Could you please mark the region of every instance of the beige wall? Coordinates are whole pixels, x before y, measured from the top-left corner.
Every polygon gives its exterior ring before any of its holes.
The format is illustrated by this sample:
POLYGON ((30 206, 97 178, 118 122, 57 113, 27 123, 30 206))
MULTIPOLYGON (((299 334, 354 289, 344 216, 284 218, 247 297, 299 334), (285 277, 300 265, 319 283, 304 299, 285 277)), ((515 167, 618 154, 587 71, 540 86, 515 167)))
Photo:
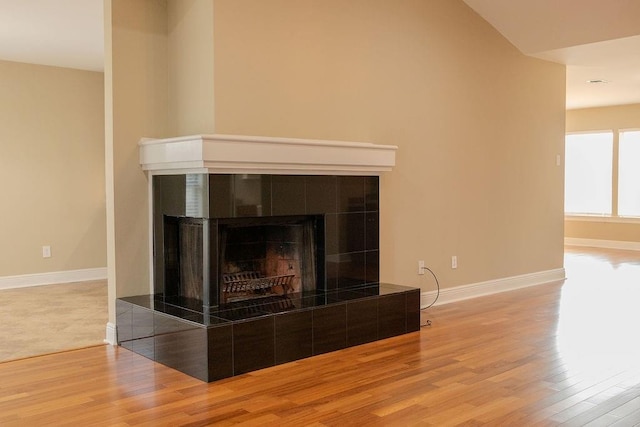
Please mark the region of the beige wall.
POLYGON ((215 132, 214 119, 214 80, 213 76, 214 62, 213 39, 213 0, 181 0, 168 2, 168 32, 169 126, 171 135, 210 134, 215 132))
POLYGON ((138 144, 141 137, 166 137, 168 113, 167 90, 167 18, 166 1, 152 0, 106 0, 105 5, 105 95, 106 107, 107 231, 109 306, 110 323, 115 321, 115 297, 150 293, 149 272, 149 216, 147 179, 139 165, 138 144))
POLYGON ((525 57, 459 0, 245 0, 185 1, 178 4, 149 0, 106 0, 107 66, 105 71, 107 131, 107 182, 110 312, 112 322, 114 297, 149 292, 147 181, 138 164, 136 141, 142 136, 168 136, 208 132, 349 140, 399 145, 397 168, 382 178, 382 279, 432 289, 433 281, 415 274, 417 260, 424 259, 447 287, 560 268, 563 261, 563 169, 556 165, 556 155, 563 153, 565 73, 563 66, 525 57), (182 58, 201 59, 204 67, 195 71, 173 62, 182 58), (212 73, 208 67, 215 54, 212 82, 199 80, 212 73), (458 255, 459 269, 450 269, 450 256, 458 255), (195 13, 207 13, 213 3, 213 19, 195 13), (196 30, 184 26, 197 22, 202 26, 196 30), (195 95, 195 104, 186 102, 195 95))
POLYGON ((382 280, 434 289, 432 280, 416 276, 417 260, 422 260, 437 273, 444 288, 559 268, 563 265, 563 168, 556 166, 556 156, 564 152, 565 67, 525 57, 468 7, 458 0, 320 0, 216 0, 214 13, 215 87, 215 125, 218 133, 352 140, 399 145, 396 169, 382 178, 381 258, 382 280), (458 269, 450 269, 451 255, 458 255, 458 269))
POLYGON ((0 277, 106 267, 104 160, 104 102, 102 73, 0 61, 0 192, 2 199, 0 210, 0 277), (42 257, 42 245, 51 245, 52 257, 46 259, 42 257))
POLYGON ((617 106, 567 110, 566 115, 566 132, 594 131, 601 130, 611 130, 640 129, 640 104, 632 104, 617 106))
POLYGON ((565 222, 565 237, 575 239, 601 240, 631 242, 640 242, 640 224, 636 223, 614 222, 596 219, 588 221, 584 220, 568 219, 565 222))
MULTIPOLYGON (((566 114, 566 132, 610 130, 614 132, 614 142, 617 143, 617 134, 619 130, 640 129, 640 104, 570 110, 566 114)), ((591 239, 636 242, 640 242, 640 223, 621 222, 619 223, 598 219, 590 221, 571 219, 566 219, 565 224, 565 236, 569 238, 591 239)), ((615 169, 614 175, 618 173, 615 169)))

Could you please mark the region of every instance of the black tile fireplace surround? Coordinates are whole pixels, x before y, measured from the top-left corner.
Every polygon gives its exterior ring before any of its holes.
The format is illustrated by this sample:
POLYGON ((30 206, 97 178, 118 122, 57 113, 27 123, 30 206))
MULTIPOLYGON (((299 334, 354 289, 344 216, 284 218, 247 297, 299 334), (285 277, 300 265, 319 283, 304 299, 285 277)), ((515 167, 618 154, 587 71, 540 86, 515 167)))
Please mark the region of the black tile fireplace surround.
POLYGON ((128 349, 204 381, 212 381, 319 354, 419 330, 420 289, 379 283, 379 178, 375 176, 333 176, 198 174, 194 175, 156 175, 152 177, 154 294, 122 298, 116 301, 118 343, 128 349), (258 295, 255 299, 226 301, 222 298, 225 263, 218 243, 225 240, 223 227, 245 220, 262 224, 273 220, 279 224, 305 216, 313 225, 316 245, 311 268, 307 262, 290 269, 301 272, 297 280, 307 283, 290 292, 258 295))
POLYGON ((375 176, 324 176, 211 174, 207 175, 153 175, 154 271, 154 293, 166 296, 182 295, 200 300, 204 306, 216 306, 220 287, 220 262, 218 250, 219 230, 230 221, 306 216, 322 218, 321 244, 317 248, 317 280, 319 289, 328 290, 379 282, 379 178, 375 176), (174 269, 168 260, 179 256, 167 252, 167 240, 171 239, 171 227, 167 227, 167 220, 190 218, 204 222, 197 245, 202 254, 206 279, 201 277, 200 291, 183 293, 179 288, 183 283, 171 276, 174 269))

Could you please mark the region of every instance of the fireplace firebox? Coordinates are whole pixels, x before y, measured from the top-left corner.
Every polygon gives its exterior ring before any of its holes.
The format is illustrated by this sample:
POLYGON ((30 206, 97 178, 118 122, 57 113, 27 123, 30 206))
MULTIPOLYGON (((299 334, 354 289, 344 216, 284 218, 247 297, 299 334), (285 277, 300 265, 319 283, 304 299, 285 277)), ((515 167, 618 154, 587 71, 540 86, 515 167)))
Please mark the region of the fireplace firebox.
POLYGON ((163 215, 164 248, 164 299, 191 306, 200 304, 209 308, 219 308, 238 301, 258 300, 274 296, 286 296, 297 293, 313 291, 324 285, 324 269, 317 266, 324 266, 324 215, 272 216, 267 217, 225 218, 214 221, 203 218, 178 217, 163 215), (208 251, 218 254, 214 277, 208 270, 212 264, 205 262, 204 254, 208 251), (209 242, 204 242, 205 229, 209 230, 208 236, 209 242), (211 282, 206 287, 205 276, 211 282), (203 291, 209 289, 208 295, 203 291))

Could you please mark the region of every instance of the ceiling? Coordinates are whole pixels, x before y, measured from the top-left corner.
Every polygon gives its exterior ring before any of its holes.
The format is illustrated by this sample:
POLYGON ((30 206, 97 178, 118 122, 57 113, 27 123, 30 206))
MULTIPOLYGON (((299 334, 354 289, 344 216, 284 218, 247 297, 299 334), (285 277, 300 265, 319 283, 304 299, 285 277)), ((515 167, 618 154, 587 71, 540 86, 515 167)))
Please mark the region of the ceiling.
POLYGON ((104 55, 103 0, 0 0, 0 59, 18 62, 31 63, 96 71, 103 71, 104 55))
POLYGON ((636 0, 463 0, 507 39, 525 54, 567 65, 567 109, 636 103, 640 103, 640 1, 636 0), (603 80, 608 83, 588 83, 589 80, 603 80))
MULTIPOLYGON (((567 65, 567 109, 635 103, 640 103, 640 0, 463 0, 525 54, 567 65), (608 83, 588 84, 588 80, 604 80, 608 83)), ((0 0, 0 59, 22 62, 99 71, 103 70, 104 54, 103 23, 103 0, 0 0)))

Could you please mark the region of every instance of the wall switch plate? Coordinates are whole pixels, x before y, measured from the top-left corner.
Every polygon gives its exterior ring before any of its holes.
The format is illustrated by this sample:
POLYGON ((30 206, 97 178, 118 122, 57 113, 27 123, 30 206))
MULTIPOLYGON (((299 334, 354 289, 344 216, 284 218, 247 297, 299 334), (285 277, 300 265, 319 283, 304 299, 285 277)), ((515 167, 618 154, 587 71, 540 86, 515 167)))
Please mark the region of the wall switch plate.
POLYGON ((424 275, 425 273, 425 263, 423 260, 419 260, 418 263, 418 275, 424 275))
POLYGON ((451 257, 451 267, 452 269, 456 269, 457 267, 457 255, 456 257, 455 255, 451 257))
POLYGON ((46 246, 42 246, 42 254, 43 258, 50 258, 51 256, 51 247, 47 245, 46 246))

